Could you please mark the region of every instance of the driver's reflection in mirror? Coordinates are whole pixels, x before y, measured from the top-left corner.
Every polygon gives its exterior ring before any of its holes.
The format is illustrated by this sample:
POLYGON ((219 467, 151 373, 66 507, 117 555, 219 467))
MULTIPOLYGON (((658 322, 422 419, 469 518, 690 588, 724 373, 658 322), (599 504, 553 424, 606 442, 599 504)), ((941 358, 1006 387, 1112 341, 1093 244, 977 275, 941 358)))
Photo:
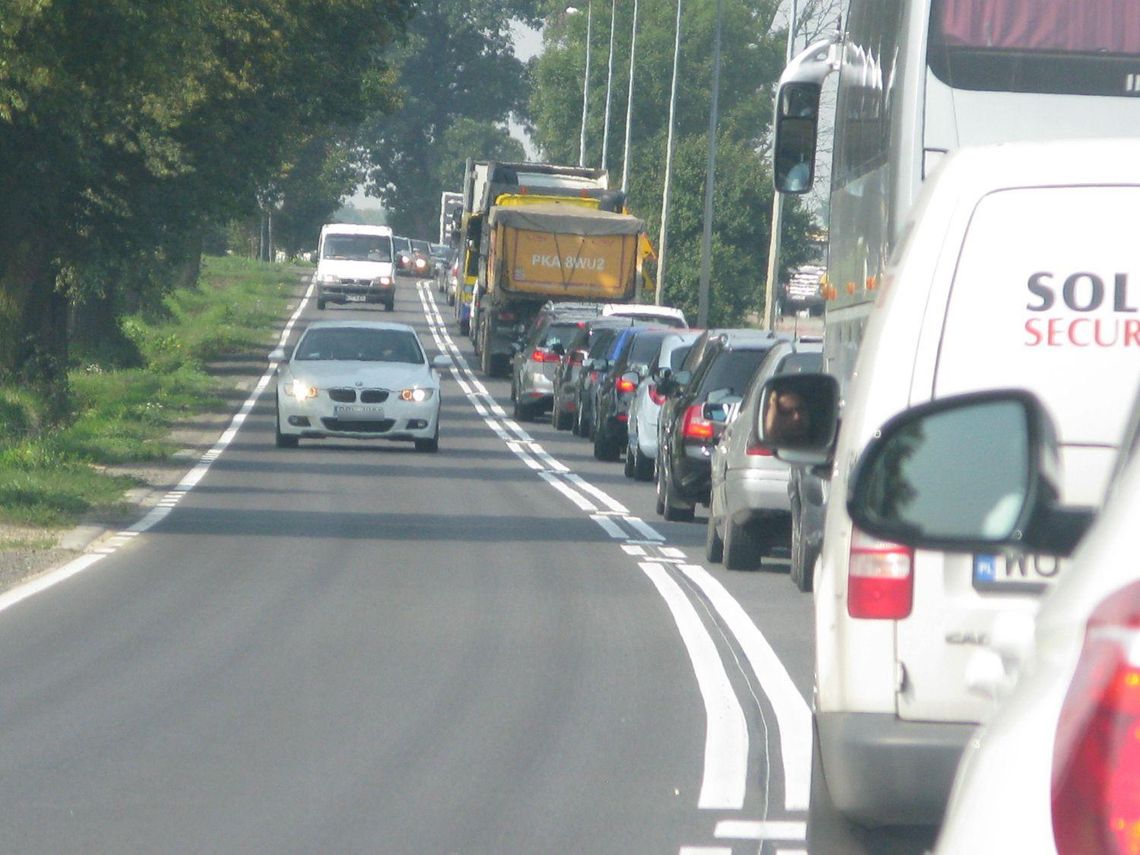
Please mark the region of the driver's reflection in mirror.
POLYGON ((790 444, 806 442, 810 436, 810 417, 805 399, 799 393, 791 391, 773 391, 768 395, 764 418, 764 426, 765 436, 769 441, 790 444))

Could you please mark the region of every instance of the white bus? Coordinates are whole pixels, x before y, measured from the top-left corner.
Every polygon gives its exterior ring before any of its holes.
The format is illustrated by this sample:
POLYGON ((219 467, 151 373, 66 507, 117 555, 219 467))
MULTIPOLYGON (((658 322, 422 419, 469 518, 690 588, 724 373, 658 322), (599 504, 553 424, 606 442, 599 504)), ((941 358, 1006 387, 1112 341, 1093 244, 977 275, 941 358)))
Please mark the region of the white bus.
POLYGON ((823 287, 825 298, 825 367, 844 384, 852 369, 865 318, 872 305, 886 259, 897 240, 922 181, 946 153, 958 147, 1010 141, 1140 135, 1140 3, 1135 0, 850 0, 842 31, 800 53, 783 73, 777 98, 774 176, 778 191, 803 194, 812 188, 821 84, 829 74, 838 73, 832 158, 827 261, 823 287))

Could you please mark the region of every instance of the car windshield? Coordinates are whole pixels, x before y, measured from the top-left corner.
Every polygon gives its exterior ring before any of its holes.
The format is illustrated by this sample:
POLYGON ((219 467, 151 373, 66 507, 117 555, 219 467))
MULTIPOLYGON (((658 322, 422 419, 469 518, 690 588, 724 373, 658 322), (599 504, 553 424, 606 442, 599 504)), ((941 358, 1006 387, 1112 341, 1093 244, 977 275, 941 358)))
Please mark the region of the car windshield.
POLYGON ((362 261, 390 262, 392 258, 391 240, 387 236, 381 235, 351 234, 335 234, 325 236, 322 258, 362 261))
POLYGON ((322 328, 308 331, 299 343, 293 360, 306 361, 361 361, 424 364, 425 358, 414 332, 395 329, 373 329, 353 327, 344 329, 322 328))

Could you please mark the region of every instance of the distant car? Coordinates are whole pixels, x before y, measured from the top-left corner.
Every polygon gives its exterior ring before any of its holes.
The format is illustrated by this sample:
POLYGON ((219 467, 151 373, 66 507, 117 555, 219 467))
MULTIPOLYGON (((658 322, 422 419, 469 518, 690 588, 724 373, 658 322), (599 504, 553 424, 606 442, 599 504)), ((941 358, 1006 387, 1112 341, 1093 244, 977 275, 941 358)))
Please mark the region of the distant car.
MULTIPOLYGON (((580 376, 583 364, 601 332, 605 330, 613 330, 628 326, 628 321, 617 320, 613 321, 596 318, 586 322, 566 346, 566 351, 556 369, 553 380, 552 425, 558 430, 573 429, 577 434, 579 424, 578 415, 580 376)), ((612 334, 606 331, 606 337, 612 334)))
POLYGON ((605 380, 621 345, 622 334, 640 323, 630 318, 610 318, 597 319, 591 325, 596 331, 577 377, 574 393, 575 407, 575 420, 572 429, 575 435, 594 440, 596 390, 605 380))
POLYGON ((513 356, 511 364, 511 399, 513 403, 513 413, 516 419, 532 418, 550 407, 553 401, 554 377, 568 344, 589 319, 597 316, 593 307, 584 307, 576 303, 559 304, 555 303, 543 307, 532 323, 526 335, 513 356))
POLYGON ((627 317, 662 326, 677 328, 687 328, 688 324, 682 310, 672 307, 649 304, 628 304, 617 303, 603 305, 601 313, 603 317, 627 317))
POLYGON ((418 278, 433 278, 435 271, 435 261, 431 253, 431 245, 429 241, 416 239, 410 239, 413 254, 412 263, 413 274, 418 278))
POLYGON ((630 405, 642 380, 648 375, 650 365, 656 358, 663 340, 672 331, 654 326, 646 327, 637 326, 621 332, 610 357, 611 363, 595 387, 593 410, 594 414, 594 455, 596 459, 609 461, 618 460, 627 443, 627 427, 630 405))
POLYGON ((647 376, 639 385, 630 404, 627 423, 627 442, 625 472, 626 476, 643 481, 653 480, 657 455, 658 423, 661 406, 668 398, 656 388, 659 382, 680 368, 693 343, 700 336, 701 330, 685 330, 667 334, 663 339, 647 376))
POLYGON ((309 324, 293 351, 277 350, 270 357, 280 362, 276 379, 276 445, 283 448, 296 447, 300 438, 390 439, 414 442, 416 450, 433 452, 438 449, 440 401, 439 376, 434 369, 450 366, 450 358, 441 355, 429 362, 414 328, 403 324, 356 321, 322 321, 309 324))
POLYGON ((445 244, 430 244, 430 254, 433 264, 432 275, 436 282, 438 293, 446 293, 447 287, 447 277, 451 264, 452 259, 455 254, 453 249, 445 244))
POLYGON ((393 269, 394 248, 391 230, 384 226, 332 223, 322 226, 317 253, 317 268, 314 274, 317 309, 324 310, 329 303, 381 303, 391 312, 394 308, 396 284, 393 269))
POLYGON ((762 384, 773 376, 791 373, 817 372, 822 369, 822 339, 808 341, 788 341, 775 344, 761 363, 739 405, 735 405, 720 440, 713 450, 711 464, 710 501, 706 542, 706 558, 713 562, 723 561, 725 569, 751 569, 759 565, 772 549, 789 547, 791 522, 788 489, 790 465, 776 457, 772 449, 759 441, 757 419, 762 415, 759 397, 762 384))
POLYGON ((395 251, 396 273, 399 276, 414 278, 423 278, 429 275, 428 271, 431 265, 430 256, 426 249, 428 245, 426 241, 413 241, 409 238, 404 236, 392 236, 395 251), (421 244, 423 248, 417 249, 414 244, 421 244))
POLYGON ((681 370, 659 384, 669 397, 663 406, 659 423, 656 502, 657 511, 667 520, 688 521, 694 518, 696 504, 709 504, 712 451, 724 427, 722 405, 740 401, 760 363, 772 347, 782 340, 771 333, 748 329, 719 329, 706 331, 694 344, 681 370))

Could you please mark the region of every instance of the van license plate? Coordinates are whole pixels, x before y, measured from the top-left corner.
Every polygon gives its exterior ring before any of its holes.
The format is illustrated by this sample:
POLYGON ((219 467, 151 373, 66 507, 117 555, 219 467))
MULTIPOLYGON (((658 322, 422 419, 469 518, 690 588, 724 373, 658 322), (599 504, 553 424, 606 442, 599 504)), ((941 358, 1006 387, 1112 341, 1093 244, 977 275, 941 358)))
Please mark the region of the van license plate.
POLYGON ((358 294, 350 294, 346 295, 346 302, 366 302, 366 295, 358 294))
POLYGON ((977 554, 973 556, 973 588, 983 592, 1007 592, 1040 593, 1052 586, 1059 575, 1062 567, 1062 560, 1056 556, 1046 555, 1013 555, 977 554))

